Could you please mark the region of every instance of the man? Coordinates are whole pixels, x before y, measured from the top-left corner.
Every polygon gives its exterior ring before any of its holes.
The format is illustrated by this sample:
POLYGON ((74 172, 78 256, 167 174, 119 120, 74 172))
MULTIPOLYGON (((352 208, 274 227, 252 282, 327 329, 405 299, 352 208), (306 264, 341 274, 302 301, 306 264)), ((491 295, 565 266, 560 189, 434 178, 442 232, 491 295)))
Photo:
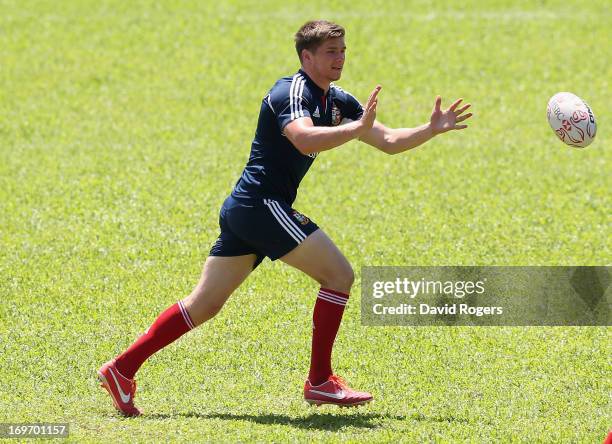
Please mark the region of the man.
POLYGON ((389 154, 396 154, 413 148, 446 131, 467 128, 462 122, 472 115, 464 113, 470 104, 458 109, 461 99, 456 101, 446 110, 441 110, 441 98, 437 97, 429 123, 413 128, 390 129, 375 120, 380 86, 374 88, 364 108, 352 95, 331 83, 340 79, 345 61, 344 28, 328 21, 311 21, 302 26, 294 37, 301 68, 295 75, 279 79, 262 101, 258 124, 249 160, 234 189, 221 208, 220 217, 221 233, 204 265, 201 279, 190 295, 164 311, 143 335, 123 353, 99 368, 98 375, 103 387, 109 392, 116 408, 126 416, 140 415, 140 410, 134 406, 135 385, 134 374, 148 357, 217 314, 231 294, 266 256, 273 260, 279 259, 309 275, 321 285, 314 307, 311 361, 309 374, 304 387, 304 399, 311 404, 362 405, 372 400, 372 394, 352 390, 342 378, 333 374, 331 366, 332 348, 354 279, 353 271, 347 260, 327 235, 312 221, 292 208, 300 182, 319 153, 338 147, 352 139, 359 139, 389 154))

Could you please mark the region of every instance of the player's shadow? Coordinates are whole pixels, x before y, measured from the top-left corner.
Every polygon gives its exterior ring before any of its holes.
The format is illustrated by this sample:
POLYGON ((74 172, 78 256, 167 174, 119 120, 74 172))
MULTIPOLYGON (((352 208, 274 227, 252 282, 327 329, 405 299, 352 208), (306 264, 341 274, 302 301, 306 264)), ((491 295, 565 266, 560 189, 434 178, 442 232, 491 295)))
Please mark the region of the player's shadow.
POLYGON ((175 419, 179 417, 205 419, 218 419, 236 421, 245 421, 268 425, 284 425, 304 429, 315 429, 327 431, 337 431, 347 427, 352 427, 372 429, 383 427, 386 420, 403 421, 407 420, 431 422, 451 422, 468 423, 469 420, 452 416, 438 416, 428 417, 419 413, 415 413, 406 416, 385 414, 367 413, 361 414, 357 413, 346 415, 338 415, 327 413, 313 413, 305 417, 292 417, 280 414, 264 414, 260 415, 217 413, 207 413, 188 412, 172 414, 148 414, 143 418, 156 419, 175 419))

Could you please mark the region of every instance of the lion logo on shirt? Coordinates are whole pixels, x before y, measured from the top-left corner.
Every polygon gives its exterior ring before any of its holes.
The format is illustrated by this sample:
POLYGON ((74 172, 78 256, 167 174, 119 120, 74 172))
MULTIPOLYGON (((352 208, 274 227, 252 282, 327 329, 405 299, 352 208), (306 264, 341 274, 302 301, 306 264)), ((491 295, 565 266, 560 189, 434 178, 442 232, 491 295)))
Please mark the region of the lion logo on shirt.
POLYGON ((342 121, 342 116, 340 110, 336 105, 337 104, 333 103, 331 115, 332 115, 332 125, 335 126, 339 126, 342 121))

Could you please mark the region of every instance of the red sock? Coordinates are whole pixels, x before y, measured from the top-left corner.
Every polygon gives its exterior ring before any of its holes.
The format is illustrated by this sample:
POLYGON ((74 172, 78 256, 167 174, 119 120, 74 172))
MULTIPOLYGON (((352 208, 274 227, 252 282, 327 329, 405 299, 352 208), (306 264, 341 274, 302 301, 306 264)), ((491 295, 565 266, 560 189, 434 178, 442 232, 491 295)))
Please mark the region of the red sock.
POLYGON ((312 385, 318 385, 326 381, 332 374, 331 361, 332 349, 336 336, 349 295, 331 289, 321 288, 318 294, 314 309, 313 318, 313 329, 311 363, 310 370, 308 379, 312 385))
POLYGON ((153 354, 174 341, 187 332, 195 327, 181 300, 164 311, 159 316, 146 332, 141 336, 123 353, 116 358, 116 368, 125 378, 132 379, 142 364, 153 354))

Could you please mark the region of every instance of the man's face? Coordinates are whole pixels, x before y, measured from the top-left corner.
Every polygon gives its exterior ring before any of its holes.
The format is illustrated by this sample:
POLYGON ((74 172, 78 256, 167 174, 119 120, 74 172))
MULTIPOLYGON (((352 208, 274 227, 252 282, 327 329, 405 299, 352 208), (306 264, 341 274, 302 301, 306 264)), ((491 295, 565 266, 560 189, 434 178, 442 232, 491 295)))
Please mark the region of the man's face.
POLYGON ((343 36, 327 40, 313 52, 307 51, 311 62, 311 68, 320 76, 331 82, 339 80, 341 76, 342 70, 345 60, 345 52, 346 48, 343 36))

